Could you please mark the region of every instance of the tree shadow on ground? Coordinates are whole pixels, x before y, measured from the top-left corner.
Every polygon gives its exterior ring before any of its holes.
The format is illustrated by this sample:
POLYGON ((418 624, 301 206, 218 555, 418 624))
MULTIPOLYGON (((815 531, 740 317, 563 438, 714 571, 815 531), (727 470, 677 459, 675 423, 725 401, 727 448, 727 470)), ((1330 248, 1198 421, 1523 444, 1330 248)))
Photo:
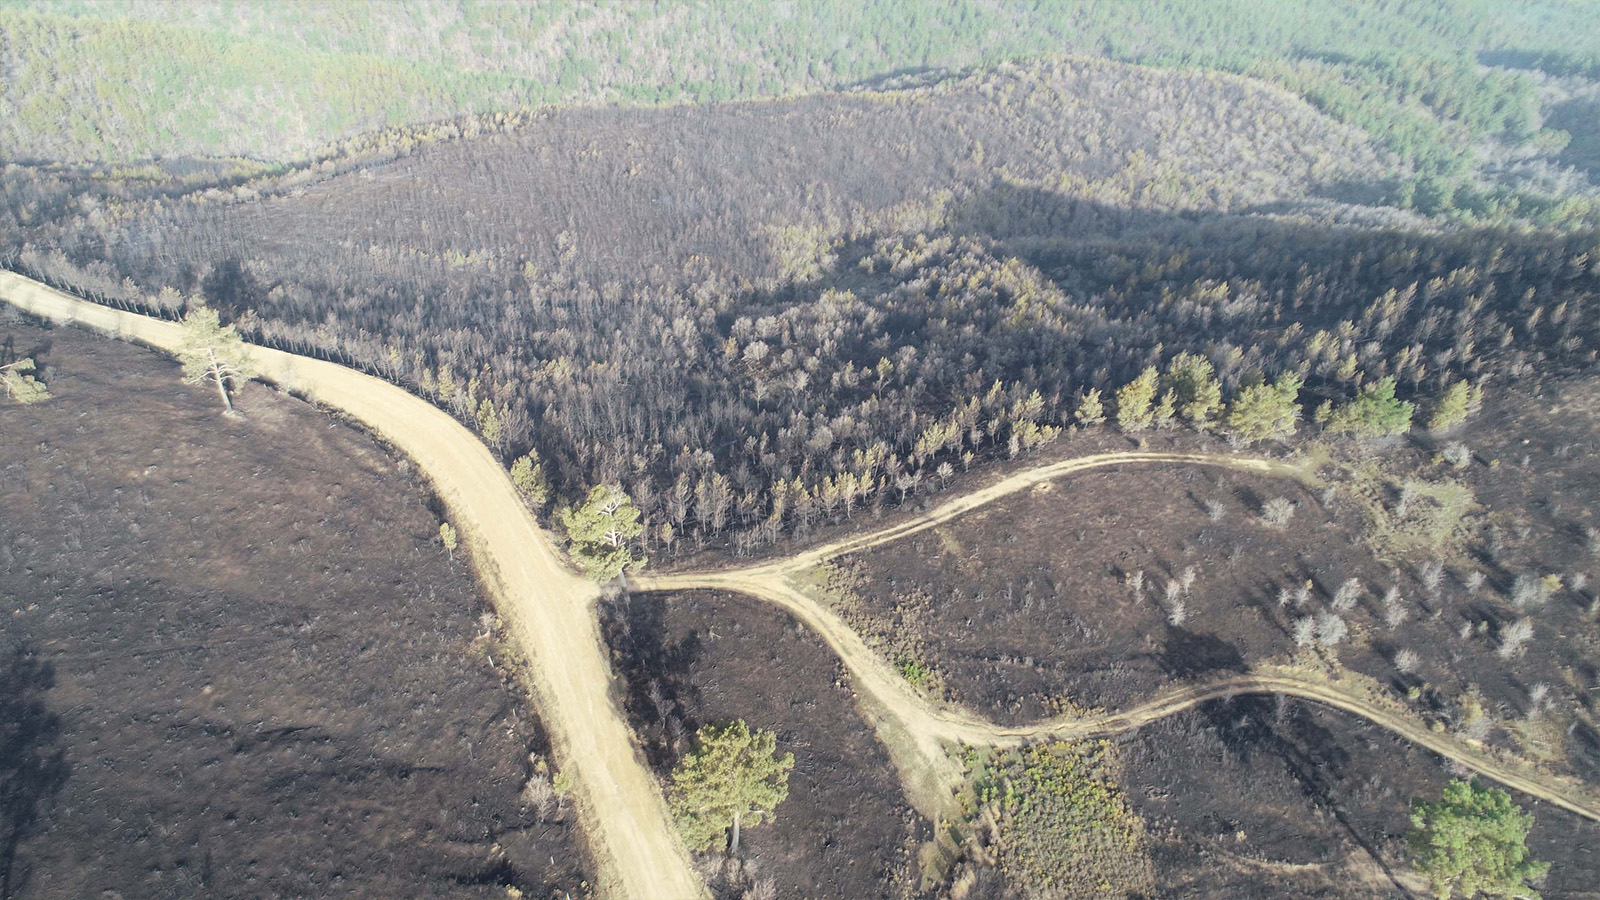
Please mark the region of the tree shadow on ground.
POLYGON ((1347 777, 1350 758, 1335 734, 1315 722, 1303 707, 1280 695, 1251 695, 1206 702, 1198 709, 1227 747, 1247 764, 1258 755, 1279 758, 1312 805, 1331 815, 1353 841, 1381 870, 1401 897, 1414 898, 1413 894, 1403 885, 1373 836, 1363 832, 1339 800, 1339 784, 1347 777))
POLYGON ((625 680, 624 707, 651 765, 665 771, 675 763, 688 735, 692 735, 700 723, 687 719, 687 710, 693 706, 695 688, 690 679, 690 669, 701 653, 701 637, 694 632, 675 642, 670 641, 665 622, 665 599, 657 595, 623 595, 616 600, 602 603, 599 611, 602 634, 612 654, 614 667, 625 680))
POLYGON ((61 738, 61 719, 47 708, 42 697, 54 684, 54 666, 39 660, 26 645, 13 645, 0 667, 0 900, 20 896, 30 880, 27 864, 17 858, 21 843, 35 832, 47 801, 60 790, 70 771, 59 742, 61 738))
POLYGON ((1195 633, 1180 627, 1169 626, 1159 660, 1162 670, 1176 679, 1187 679, 1220 672, 1243 673, 1248 668, 1242 655, 1235 646, 1214 635, 1195 633))

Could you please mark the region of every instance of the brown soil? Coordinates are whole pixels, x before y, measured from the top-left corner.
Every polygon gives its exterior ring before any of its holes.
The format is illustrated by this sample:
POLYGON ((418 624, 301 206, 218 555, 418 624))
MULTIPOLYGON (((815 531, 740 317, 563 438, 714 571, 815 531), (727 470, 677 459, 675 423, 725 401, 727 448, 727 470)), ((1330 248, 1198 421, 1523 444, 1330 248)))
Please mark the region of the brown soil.
POLYGON ((544 737, 493 636, 483 638, 485 609, 464 563, 448 560, 436 537, 438 519, 417 479, 371 438, 296 400, 255 384, 241 392, 242 421, 221 418, 212 389, 181 385, 175 365, 151 353, 75 331, 8 324, 0 328, 14 352, 49 365, 53 399, 35 407, 0 406, 0 578, 10 707, 25 728, 5 733, 5 836, 20 825, 20 844, 0 864, 15 897, 505 897, 509 886, 541 898, 559 889, 581 897, 587 874, 570 814, 543 823, 519 796, 544 737))
MULTIPOLYGON (((776 733, 780 751, 796 755, 788 798, 779 806, 775 822, 744 831, 741 853, 749 878, 772 880, 780 897, 904 897, 912 853, 927 828, 906 803, 891 763, 869 727, 857 715, 847 674, 827 646, 790 616, 755 599, 706 591, 638 596, 603 606, 602 621, 618 670, 625 676, 629 716, 659 774, 665 779, 692 734, 700 725, 738 718, 776 733)), ((737 889, 715 874, 709 883, 725 895, 738 896, 737 889)))
MULTIPOLYGON (((1413 797, 1436 798, 1452 774, 1441 759, 1355 717, 1297 701, 1254 697, 1212 702, 1148 726, 1123 738, 1126 793, 1148 822, 1154 838, 1160 896, 1174 898, 1276 898, 1289 895, 1312 898, 1430 897, 1426 887, 1404 863, 1403 838, 1409 827, 1408 804, 1413 797)), ((1546 899, 1590 897, 1600 871, 1600 825, 1514 793, 1517 802, 1536 816, 1528 844, 1534 858, 1553 863, 1543 894, 1546 899)))

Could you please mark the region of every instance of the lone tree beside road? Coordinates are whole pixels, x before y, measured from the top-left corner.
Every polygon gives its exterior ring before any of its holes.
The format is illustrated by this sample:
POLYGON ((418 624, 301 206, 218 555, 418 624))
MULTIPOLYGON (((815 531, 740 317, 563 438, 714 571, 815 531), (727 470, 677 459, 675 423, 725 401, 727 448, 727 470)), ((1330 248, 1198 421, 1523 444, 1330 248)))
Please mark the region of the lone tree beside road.
POLYGON ((769 818, 788 795, 788 777, 795 761, 792 752, 777 757, 775 735, 765 730, 751 731, 744 720, 736 720, 723 726, 705 725, 695 734, 695 751, 686 755, 674 770, 669 799, 682 836, 690 849, 700 851, 710 850, 727 838, 729 854, 737 854, 742 825, 754 826, 769 818))
POLYGON ((1439 802, 1413 801, 1408 845, 1419 871, 1429 879, 1434 893, 1442 900, 1454 897, 1470 898, 1480 894, 1496 898, 1527 898, 1537 900, 1540 895, 1525 883, 1543 878, 1550 865, 1530 859, 1524 841, 1534 818, 1517 806, 1506 791, 1459 779, 1448 783, 1439 802))
POLYGON ((232 404, 229 392, 232 383, 247 379, 255 373, 247 346, 232 325, 223 326, 216 310, 203 306, 196 306, 182 320, 183 342, 178 351, 185 383, 195 384, 210 381, 214 383, 224 404, 226 415, 238 415, 232 404))
POLYGON ((589 493, 583 504, 576 509, 562 509, 558 516, 567 533, 572 554, 584 568, 589 577, 602 583, 625 576, 626 570, 642 568, 648 562, 644 557, 635 555, 632 545, 642 532, 640 513, 626 493, 613 485, 596 485, 589 493))

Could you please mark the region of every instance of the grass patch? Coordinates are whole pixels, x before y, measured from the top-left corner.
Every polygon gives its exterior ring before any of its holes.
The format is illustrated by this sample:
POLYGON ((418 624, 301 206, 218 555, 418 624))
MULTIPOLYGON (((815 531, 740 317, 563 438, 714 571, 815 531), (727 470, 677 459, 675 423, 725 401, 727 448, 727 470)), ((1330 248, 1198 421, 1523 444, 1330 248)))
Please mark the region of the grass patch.
POLYGON ((1150 895, 1155 885, 1145 824, 1129 805, 1120 790, 1121 767, 1113 745, 1106 740, 1074 743, 1050 743, 1015 749, 994 755, 974 754, 969 760, 971 771, 966 802, 974 824, 968 845, 972 860, 991 863, 1021 896, 1054 900, 1150 895))
POLYGON ((1351 488, 1367 519, 1366 541, 1378 558, 1391 561, 1416 556, 1455 556, 1461 553, 1469 533, 1469 517, 1477 505, 1470 489, 1462 483, 1447 479, 1436 481, 1410 477, 1396 483, 1377 462, 1363 462, 1351 470, 1351 488))

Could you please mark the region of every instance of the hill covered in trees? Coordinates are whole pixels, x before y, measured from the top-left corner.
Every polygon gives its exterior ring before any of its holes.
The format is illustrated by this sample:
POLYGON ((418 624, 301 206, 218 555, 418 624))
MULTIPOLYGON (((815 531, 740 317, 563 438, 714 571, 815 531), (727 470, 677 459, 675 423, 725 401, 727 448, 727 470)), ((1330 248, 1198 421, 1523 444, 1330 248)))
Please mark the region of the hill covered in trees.
POLYGON ((1258 77, 1292 90, 1344 121, 1361 126, 1434 179, 1417 186, 1426 205, 1453 199, 1484 137, 1559 153, 1563 137, 1540 132, 1537 96, 1554 79, 1600 76, 1594 6, 1577 0, 1541 0, 1514 4, 1418 0, 1378 5, 1269 0, 1131 0, 1127 2, 985 3, 979 0, 774 3, 592 3, 569 0, 531 4, 430 0, 367 4, 264 2, 182 4, 10 0, 0 5, 0 111, 0 156, 13 159, 121 163, 157 157, 243 156, 277 162, 302 159, 363 131, 478 113, 595 103, 638 106, 751 99, 832 90, 901 73, 1072 54, 1167 67, 1218 69, 1258 77))
POLYGON ((1593 228, 1441 229, 1442 222, 1377 204, 1415 168, 1403 156, 1260 80, 1080 60, 921 76, 876 89, 785 100, 643 111, 606 108, 458 119, 443 129, 375 135, 324 162, 223 186, 189 191, 157 179, 84 179, 70 170, 11 170, 4 262, 112 302, 171 314, 201 293, 257 341, 346 361, 414 388, 472 424, 509 460, 536 449, 560 500, 621 483, 644 513, 646 545, 731 534, 746 547, 951 481, 977 458, 1021 454, 1093 419, 1097 396, 1111 415, 1114 395, 1148 368, 1158 422, 1165 390, 1211 377, 1229 401, 1260 381, 1303 383, 1292 407, 1336 428, 1394 389, 1429 413, 1448 386, 1591 364, 1596 349, 1593 228))

